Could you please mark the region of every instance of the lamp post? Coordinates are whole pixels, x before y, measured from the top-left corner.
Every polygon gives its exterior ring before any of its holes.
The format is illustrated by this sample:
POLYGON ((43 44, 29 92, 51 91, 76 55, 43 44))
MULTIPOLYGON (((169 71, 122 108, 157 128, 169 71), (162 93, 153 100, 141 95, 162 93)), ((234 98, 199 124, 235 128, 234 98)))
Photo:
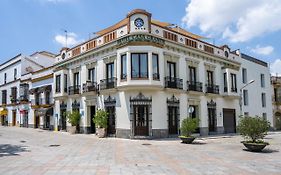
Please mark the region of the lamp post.
POLYGON ((240 116, 242 116, 242 90, 246 87, 254 82, 256 80, 250 80, 249 82, 244 85, 244 86, 240 88, 240 95, 239 93, 240 97, 239 100, 240 112, 240 116))

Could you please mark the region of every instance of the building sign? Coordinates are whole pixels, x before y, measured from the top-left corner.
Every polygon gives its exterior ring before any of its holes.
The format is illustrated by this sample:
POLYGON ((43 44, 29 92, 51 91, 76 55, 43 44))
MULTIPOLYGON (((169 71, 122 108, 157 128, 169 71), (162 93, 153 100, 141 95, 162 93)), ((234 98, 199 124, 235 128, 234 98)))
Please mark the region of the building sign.
POLYGON ((139 34, 135 34, 137 35, 133 35, 127 36, 118 40, 117 43, 118 47, 119 46, 125 45, 132 42, 148 42, 153 43, 158 45, 163 46, 165 42, 164 41, 164 40, 157 37, 151 36, 152 35, 139 34))

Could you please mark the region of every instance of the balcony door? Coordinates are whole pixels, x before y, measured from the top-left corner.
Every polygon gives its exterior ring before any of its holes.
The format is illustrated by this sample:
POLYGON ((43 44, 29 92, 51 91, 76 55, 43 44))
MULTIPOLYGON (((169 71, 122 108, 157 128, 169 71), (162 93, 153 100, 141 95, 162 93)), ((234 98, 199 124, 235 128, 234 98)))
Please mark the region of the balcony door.
POLYGON ((174 106, 168 106, 168 118, 169 130, 169 134, 172 135, 178 134, 178 107, 174 106))
POLYGON ((134 116, 134 131, 136 136, 148 136, 149 129, 148 125, 149 119, 148 121, 149 113, 149 109, 148 105, 135 105, 133 106, 134 116))
POLYGON ((108 126, 107 131, 108 135, 114 135, 116 134, 116 130, 115 117, 115 106, 110 106, 106 107, 106 110, 108 114, 108 126))
POLYGON ((106 64, 106 87, 109 88, 113 88, 114 86, 114 62, 106 64))
POLYGON ((168 80, 168 87, 175 88, 177 87, 176 74, 176 63, 174 62, 167 62, 167 66, 168 80))

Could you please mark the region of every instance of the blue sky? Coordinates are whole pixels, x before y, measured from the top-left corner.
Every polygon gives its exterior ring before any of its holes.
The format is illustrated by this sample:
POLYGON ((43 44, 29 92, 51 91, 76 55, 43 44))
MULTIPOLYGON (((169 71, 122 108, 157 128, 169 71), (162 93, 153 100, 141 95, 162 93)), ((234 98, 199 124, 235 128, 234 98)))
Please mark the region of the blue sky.
POLYGON ((96 32, 113 24, 124 18, 129 11, 136 8, 142 8, 152 13, 152 18, 158 20, 177 24, 194 33, 209 37, 211 42, 215 42, 218 45, 227 44, 233 49, 239 49, 243 52, 249 54, 265 61, 271 64, 271 72, 281 74, 281 1, 277 0, 245 0, 241 1, 233 0, 145 0, 58 0, 19 0, 15 1, 7 0, 0 0, 0 62, 6 61, 19 53, 30 54, 36 51, 46 50, 54 53, 58 53, 64 42, 64 28, 69 32, 69 43, 74 45, 89 38, 90 33, 96 32))

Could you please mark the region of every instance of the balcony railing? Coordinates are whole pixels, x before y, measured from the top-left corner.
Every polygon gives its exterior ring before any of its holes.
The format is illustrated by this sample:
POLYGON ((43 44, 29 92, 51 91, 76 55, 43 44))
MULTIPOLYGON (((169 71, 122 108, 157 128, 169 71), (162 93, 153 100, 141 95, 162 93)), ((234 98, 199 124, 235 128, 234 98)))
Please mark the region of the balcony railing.
POLYGON ((115 88, 116 87, 117 79, 114 77, 111 78, 100 80, 100 90, 109 89, 115 88))
POLYGON ((159 73, 153 73, 153 80, 160 80, 160 77, 159 73))
POLYGON ((202 88, 202 83, 200 82, 187 81, 187 90, 190 91, 195 91, 202 92, 203 91, 202 88))
POLYGON ((206 93, 208 93, 219 94, 219 86, 218 85, 210 84, 206 84, 206 93))
POLYGON ((74 86, 69 86, 68 89, 68 93, 69 95, 80 94, 80 85, 76 85, 74 86))
POLYGON ((46 105, 50 105, 51 103, 51 97, 46 97, 48 98, 40 98, 32 99, 31 102, 32 107, 33 106, 46 105))
POLYGON ((165 87, 168 88, 183 89, 183 80, 179 78, 171 77, 167 76, 166 78, 165 76, 165 87))
POLYGON ((87 82, 83 84, 83 92, 86 92, 97 91, 97 83, 95 82, 87 82))
POLYGON ((231 88, 231 92, 237 93, 237 88, 231 88))
POLYGON ((26 94, 22 95, 20 95, 19 100, 21 102, 28 102, 29 100, 29 96, 26 94))

